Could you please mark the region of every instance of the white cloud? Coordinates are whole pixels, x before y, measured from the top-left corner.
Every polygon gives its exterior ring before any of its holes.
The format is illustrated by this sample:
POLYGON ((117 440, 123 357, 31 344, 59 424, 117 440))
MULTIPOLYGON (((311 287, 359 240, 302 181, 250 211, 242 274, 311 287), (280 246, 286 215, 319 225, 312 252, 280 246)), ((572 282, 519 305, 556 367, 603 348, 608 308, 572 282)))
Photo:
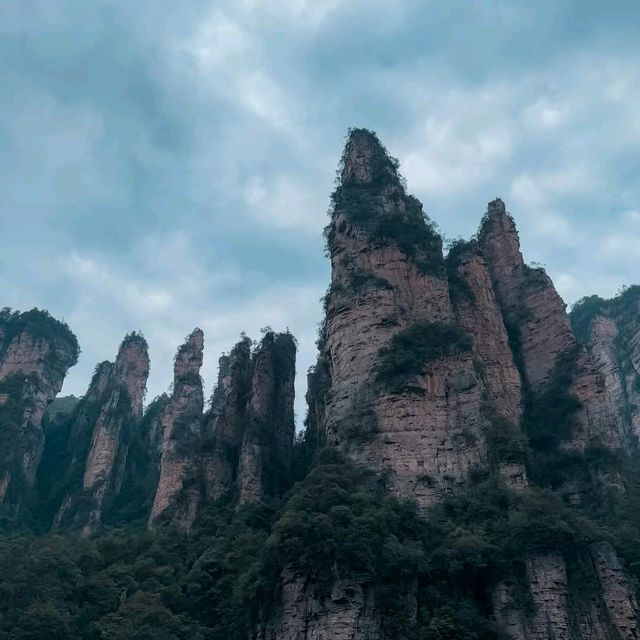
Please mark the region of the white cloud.
POLYGON ((238 23, 217 7, 212 7, 209 13, 200 23, 195 33, 177 48, 192 56, 203 72, 210 72, 218 70, 225 65, 241 62, 243 56, 247 56, 252 51, 253 42, 250 36, 238 23))
POLYGON ((243 189, 243 197, 247 205, 247 210, 256 220, 269 227, 308 233, 320 235, 325 221, 325 212, 317 206, 323 197, 310 185, 297 183, 292 177, 285 174, 269 177, 257 175, 250 177, 243 189))
POLYGON ((324 23, 326 19, 339 9, 342 4, 339 0, 241 0, 238 4, 241 11, 246 14, 258 14, 262 16, 267 15, 280 21, 287 21, 304 28, 318 28, 324 23))

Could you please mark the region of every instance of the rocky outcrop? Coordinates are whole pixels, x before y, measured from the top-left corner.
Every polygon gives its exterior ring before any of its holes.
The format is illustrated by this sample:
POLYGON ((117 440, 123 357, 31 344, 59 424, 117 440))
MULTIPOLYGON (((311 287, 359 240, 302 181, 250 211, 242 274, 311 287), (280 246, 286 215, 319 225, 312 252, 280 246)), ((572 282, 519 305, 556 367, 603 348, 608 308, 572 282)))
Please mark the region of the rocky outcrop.
POLYGON ((203 336, 199 328, 191 334, 176 356, 173 392, 161 414, 159 424, 163 435, 159 479, 154 502, 149 519, 149 527, 168 520, 185 531, 191 528, 201 507, 213 503, 228 492, 237 492, 239 503, 256 502, 267 496, 279 495, 287 485, 295 430, 293 410, 296 348, 294 338, 288 333, 266 332, 259 346, 252 352, 250 339, 245 337, 226 355, 220 358, 218 381, 212 397, 210 410, 203 416, 203 400, 199 370, 202 363, 203 336))
POLYGON ((603 381, 591 357, 575 338, 563 302, 543 269, 529 267, 523 262, 517 231, 512 217, 507 213, 503 202, 499 198, 490 203, 479 232, 479 246, 488 264, 497 298, 500 304, 527 390, 533 396, 539 396, 553 388, 559 376, 571 376, 568 390, 579 402, 573 421, 571 437, 566 446, 583 451, 588 445, 597 444, 616 450, 621 446, 620 434, 615 427, 615 421, 608 409, 603 381))
POLYGON ((373 589, 361 586, 357 581, 346 579, 336 580, 333 584, 330 593, 322 596, 318 594, 316 585, 309 581, 308 577, 302 576, 293 571, 285 571, 282 580, 282 603, 279 613, 270 620, 259 625, 257 631, 252 635, 253 640, 317 640, 324 638, 335 640, 382 640, 384 637, 379 607, 375 604, 375 593, 373 589))
POLYGON ((487 402, 491 404, 493 410, 516 425, 519 425, 522 415, 522 396, 520 374, 514 361, 509 342, 509 338, 493 288, 488 267, 475 241, 468 243, 460 242, 451 248, 447 257, 447 269, 451 294, 457 322, 473 338, 472 351, 474 359, 486 392, 487 402))
POLYGON ((79 351, 77 340, 66 324, 57 321, 45 311, 34 309, 28 312, 20 313, 5 309, 0 314, 0 429, 3 452, 0 456, 0 503, 12 512, 10 519, 16 516, 25 498, 32 490, 41 456, 45 435, 44 417, 48 406, 60 391, 68 369, 76 363, 79 351))
POLYGON ((637 640, 640 636, 640 608, 637 596, 633 589, 615 552, 608 543, 601 543, 593 546, 591 555, 595 570, 602 593, 602 598, 611 625, 624 640, 637 640))
POLYGON ((515 640, 567 640, 571 639, 568 603, 569 591, 566 566, 563 558, 556 554, 548 554, 529 559, 526 568, 528 585, 524 586, 517 580, 503 582, 498 586, 494 595, 494 607, 497 621, 509 636, 515 640))
POLYGON ((245 336, 234 347, 228 355, 224 355, 219 359, 218 380, 211 401, 211 407, 204 419, 204 434, 208 443, 207 450, 202 452, 202 461, 204 481, 205 499, 209 502, 214 502, 233 486, 236 478, 239 455, 244 429, 246 408, 250 392, 252 370, 251 357, 251 340, 245 336))
POLYGON ((267 331, 257 349, 252 353, 250 340, 245 337, 234 348, 229 355, 220 358, 219 377, 212 399, 211 408, 204 420, 204 435, 207 445, 201 456, 206 500, 211 503, 230 490, 237 490, 240 503, 255 502, 267 495, 279 495, 287 483, 295 431, 294 414, 295 342, 291 334, 267 331))
POLYGON ((99 526, 104 511, 118 493, 124 477, 128 446, 131 437, 142 418, 143 402, 149 368, 149 360, 146 342, 142 336, 134 333, 127 336, 122 343, 114 363, 105 362, 98 365, 88 392, 79 406, 77 416, 72 429, 71 447, 78 447, 73 456, 72 469, 82 469, 80 486, 74 484, 78 471, 72 471, 71 485, 61 503, 54 522, 59 526, 69 526, 82 529, 84 534, 92 533, 99 526), (89 442, 86 454, 83 444, 89 442))
POLYGON ((253 374, 238 467, 238 483, 240 503, 256 502, 264 495, 279 495, 286 486, 295 432, 294 411, 294 401, 295 361, 296 347, 291 334, 276 334, 267 332, 253 357, 253 374))
POLYGON ((635 286, 629 288, 613 299, 604 300, 596 296, 585 298, 577 303, 572 310, 570 316, 577 337, 587 346, 595 361, 598 371, 604 382, 606 400, 610 413, 614 416, 619 434, 626 450, 631 456, 636 454, 640 432, 640 321, 640 288, 635 286))
POLYGON ((497 621, 511 639, 518 640, 611 640, 615 639, 634 640, 640 637, 640 610, 637 597, 613 549, 605 542, 593 546, 589 554, 572 558, 568 565, 558 552, 536 556, 526 561, 526 579, 506 581, 499 584, 494 594, 494 607, 497 621))
POLYGON ((197 466, 196 462, 201 442, 201 425, 204 401, 202 383, 199 372, 203 361, 204 335, 200 329, 195 329, 187 338, 184 344, 179 348, 174 361, 174 374, 173 391, 162 412, 159 421, 162 438, 162 449, 158 485, 149 519, 149 526, 153 525, 160 519, 170 520, 180 528, 188 530, 192 525, 197 514, 200 492, 197 466))
POLYGON ((443 492, 465 480, 468 471, 483 458, 483 417, 481 413, 483 390, 474 369, 472 353, 453 348, 411 373, 410 382, 394 389, 378 372, 382 351, 395 348, 394 336, 421 328, 427 342, 431 328, 434 342, 440 340, 441 329, 455 323, 444 265, 441 238, 424 216, 420 202, 406 194, 395 165, 373 133, 354 129, 345 148, 339 185, 333 197, 334 206, 327 234, 332 270, 331 286, 326 298, 326 325, 323 356, 327 362, 332 386, 327 398, 324 418, 326 441, 343 449, 352 459, 375 470, 388 472, 396 494, 417 499, 424 508, 443 492))

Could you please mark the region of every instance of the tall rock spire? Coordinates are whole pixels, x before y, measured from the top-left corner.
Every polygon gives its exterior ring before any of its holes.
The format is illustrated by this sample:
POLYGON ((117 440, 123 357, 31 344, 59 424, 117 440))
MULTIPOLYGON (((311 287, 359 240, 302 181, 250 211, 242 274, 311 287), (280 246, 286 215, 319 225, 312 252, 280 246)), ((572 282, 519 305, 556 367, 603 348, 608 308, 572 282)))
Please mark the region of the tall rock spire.
POLYGON ((606 400, 610 411, 615 419, 626 450, 631 455, 637 455, 637 449, 640 438, 640 286, 631 286, 609 301, 595 296, 590 296, 578 302, 572 310, 570 316, 576 336, 587 346, 595 361, 597 369, 604 381, 606 400))
POLYGON ((397 162, 390 158, 374 134, 363 130, 352 130, 346 145, 330 223, 326 231, 332 270, 331 285, 326 297, 326 330, 322 341, 332 386, 324 417, 327 442, 340 446, 353 459, 372 468, 389 472, 395 491, 425 506, 449 486, 465 480, 467 471, 483 457, 481 403, 482 391, 464 333, 455 323, 443 260, 441 238, 423 213, 421 204, 406 192, 397 170, 397 162), (430 345, 445 342, 441 352, 417 361, 406 351, 410 336, 417 337, 431 354, 430 345))
POLYGON ((278 334, 266 332, 254 357, 250 396, 246 416, 246 425, 243 436, 238 469, 238 482, 240 503, 256 502, 264 495, 280 495, 287 483, 295 430, 293 406, 294 400, 295 362, 296 346, 292 336, 288 333, 278 334))
POLYGON ((211 401, 211 407, 204 419, 204 429, 205 437, 209 443, 208 450, 202 454, 204 478, 205 496, 207 501, 212 502, 218 499, 234 485, 246 419, 245 414, 250 391, 252 370, 251 357, 251 339, 244 336, 233 348, 228 355, 223 355, 219 360, 218 380, 211 401))
POLYGON ((175 357, 173 391, 161 415, 160 421, 162 437, 162 448, 159 481, 148 524, 153 525, 161 518, 169 519, 182 529, 190 529, 197 514, 200 492, 197 466, 196 462, 202 440, 201 435, 201 425, 204 401, 200 370, 203 360, 204 336, 200 329, 195 329, 187 338, 184 344, 179 348, 175 357))
POLYGON ((287 485, 294 437, 294 388, 296 344, 290 333, 276 333, 268 331, 255 351, 251 352, 251 341, 245 337, 234 347, 230 354, 220 359, 219 378, 212 400, 211 408, 204 420, 205 438, 208 444, 202 455, 202 461, 206 502, 215 501, 228 491, 237 491, 240 503, 255 502, 266 496, 279 495, 287 485))
POLYGON ((81 528, 85 536, 99 528, 103 514, 119 491, 124 475, 128 446, 132 434, 142 419, 143 401, 149 369, 148 345, 140 334, 133 333, 126 336, 121 344, 114 364, 103 363, 98 366, 87 394, 77 409, 75 423, 71 430, 70 446, 79 448, 73 455, 75 463, 69 471, 67 493, 61 502, 54 525, 81 528), (83 447, 89 441, 88 450, 83 447))
POLYGON ((488 267, 475 241, 467 243, 461 242, 451 248, 447 257, 447 269, 451 296, 457 320, 461 327, 473 337, 472 351, 475 361, 482 364, 481 377, 485 387, 488 401, 494 411, 519 426, 522 415, 522 393, 520 376, 509 345, 509 338, 493 288, 488 267))
POLYGON ((77 340, 66 324, 57 321, 45 311, 34 309, 23 314, 6 309, 0 312, 0 424, 3 453, 0 457, 0 504, 10 520, 16 518, 24 501, 33 488, 37 468, 41 458, 44 436, 43 418, 48 405, 60 391, 68 369, 76 363, 79 352, 77 340))
MULTIPOLYGON (((524 262, 514 221, 506 211, 504 204, 500 199, 490 202, 479 232, 479 245, 488 263, 494 285, 517 356, 521 364, 525 384, 533 398, 552 391, 560 380, 572 379, 567 382, 570 391, 579 403, 570 418, 571 430, 570 446, 582 450, 590 444, 599 443, 614 450, 621 446, 621 438, 606 403, 603 380, 598 374, 593 360, 575 338, 566 311, 566 306, 544 269, 528 267, 524 262)), ((530 437, 536 438, 537 433, 530 433, 530 437)))

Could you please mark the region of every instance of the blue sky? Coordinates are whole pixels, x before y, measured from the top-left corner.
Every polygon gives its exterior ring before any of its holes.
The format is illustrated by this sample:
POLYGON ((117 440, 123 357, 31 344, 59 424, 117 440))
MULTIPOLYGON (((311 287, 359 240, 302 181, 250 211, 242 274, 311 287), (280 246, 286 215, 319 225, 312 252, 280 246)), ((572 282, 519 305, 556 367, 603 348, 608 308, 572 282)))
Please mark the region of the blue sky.
POLYGON ((199 325, 206 333, 204 380, 211 391, 220 353, 229 349, 243 330, 255 338, 263 326, 292 329, 300 344, 297 416, 303 415, 304 372, 314 359, 314 340, 329 273, 321 235, 338 160, 348 126, 373 128, 394 156, 398 157, 409 187, 448 238, 472 235, 488 201, 500 195, 517 220, 526 259, 545 265, 567 303, 589 293, 611 296, 623 285, 640 281, 640 12, 637 1, 543 0, 531 1, 387 0, 241 0, 212 2, 201 0, 2 0, 0 10, 0 304, 17 308, 44 307, 70 324, 81 342, 82 357, 67 379, 64 392, 83 394, 95 362, 112 358, 124 333, 140 328, 151 344, 150 398, 166 389, 171 379, 171 358, 182 337, 199 325))

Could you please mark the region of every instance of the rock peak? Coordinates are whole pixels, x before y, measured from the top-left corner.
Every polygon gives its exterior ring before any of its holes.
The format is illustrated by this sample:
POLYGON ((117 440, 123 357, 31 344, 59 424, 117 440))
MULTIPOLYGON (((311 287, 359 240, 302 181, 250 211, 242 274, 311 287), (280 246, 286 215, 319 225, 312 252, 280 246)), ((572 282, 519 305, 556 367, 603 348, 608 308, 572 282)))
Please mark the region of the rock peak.
POLYGON ((186 337, 185 341, 178 349, 174 361, 174 377, 176 381, 186 377, 198 375, 203 362, 204 336, 203 332, 200 328, 196 328, 186 337))
POLYGON ((121 344, 115 362, 114 369, 117 383, 124 384, 131 398, 133 413, 138 419, 142 417, 142 407, 150 365, 147 342, 141 333, 133 332, 126 335, 121 344))
POLYGON ((349 130, 348 139, 342 157, 342 167, 340 175, 342 186, 377 183, 381 181, 399 181, 397 161, 391 158, 375 133, 366 129, 358 128, 349 130))
POLYGON ((505 204, 499 197, 487 204, 487 211, 482 220, 478 234, 478 239, 480 247, 485 254, 489 262, 493 264, 500 263, 507 263, 513 268, 524 265, 523 258, 520 249, 519 237, 515 222, 506 209, 505 204))
POLYGON ((488 214, 491 215, 506 214, 506 208, 504 203, 501 198, 497 198, 488 203, 488 214))
POLYGON ((143 335, 139 332, 133 331, 125 336, 120 345, 116 359, 116 363, 131 356, 129 354, 136 352, 147 354, 148 350, 148 345, 143 335))

